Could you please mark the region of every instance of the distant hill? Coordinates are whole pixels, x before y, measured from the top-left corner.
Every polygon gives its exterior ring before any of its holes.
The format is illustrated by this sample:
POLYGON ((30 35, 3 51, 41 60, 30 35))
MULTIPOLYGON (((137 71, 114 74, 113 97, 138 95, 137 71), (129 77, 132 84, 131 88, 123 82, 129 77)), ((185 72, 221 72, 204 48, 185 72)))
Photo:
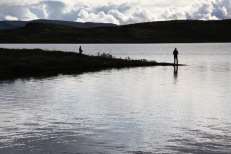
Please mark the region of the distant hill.
POLYGON ((27 23, 26 21, 0 21, 0 30, 4 30, 13 29, 24 27, 27 23))
POLYGON ((114 25, 102 24, 97 24, 100 26, 85 26, 93 23, 87 23, 83 24, 83 27, 77 26, 73 26, 72 22, 52 21, 37 20, 37 21, 28 22, 25 26, 20 28, 7 30, 0 30, 0 42, 3 43, 181 43, 204 42, 231 42, 231 20, 202 21, 194 20, 186 20, 168 21, 154 22, 142 23, 127 25, 118 26, 114 25))
POLYGON ((38 23, 49 24, 60 25, 73 27, 78 28, 87 28, 104 27, 108 27, 115 26, 114 24, 106 23, 98 23, 88 22, 84 23, 78 22, 65 21, 53 20, 48 20, 38 19, 40 20, 24 21, 0 21, 0 30, 5 30, 21 28, 26 26, 27 24, 32 23, 38 23))
POLYGON ((37 20, 34 20, 29 23, 36 23, 51 24, 57 25, 68 26, 78 28, 89 28, 104 27, 109 27, 116 26, 115 24, 107 23, 99 23, 87 22, 83 23, 79 22, 66 21, 54 20, 46 20, 41 19, 37 20))

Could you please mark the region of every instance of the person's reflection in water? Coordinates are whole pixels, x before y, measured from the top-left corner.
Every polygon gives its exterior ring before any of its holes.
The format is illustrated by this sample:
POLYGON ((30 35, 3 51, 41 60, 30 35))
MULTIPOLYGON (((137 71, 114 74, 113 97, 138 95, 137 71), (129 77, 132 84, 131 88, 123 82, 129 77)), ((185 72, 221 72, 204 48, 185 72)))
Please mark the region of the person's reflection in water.
POLYGON ((178 65, 174 65, 174 77, 175 83, 177 81, 178 75, 178 65))

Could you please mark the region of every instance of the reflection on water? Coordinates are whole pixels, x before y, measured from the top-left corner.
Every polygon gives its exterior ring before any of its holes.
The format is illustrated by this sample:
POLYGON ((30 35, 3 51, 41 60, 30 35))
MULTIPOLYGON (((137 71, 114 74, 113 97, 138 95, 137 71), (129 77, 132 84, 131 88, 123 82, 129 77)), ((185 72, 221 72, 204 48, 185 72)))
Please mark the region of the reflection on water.
POLYGON ((174 77, 175 81, 177 81, 178 75, 178 66, 176 64, 174 67, 174 77))
MULTIPOLYGON (((231 65, 230 45, 184 45, 178 45, 181 51, 180 60, 189 66, 183 67, 153 67, 116 70, 110 70, 73 76, 61 76, 36 79, 20 79, 12 81, 0 81, 0 154, 43 154, 110 153, 116 154, 127 153, 135 154, 146 153, 223 153, 230 153, 231 149, 231 106, 230 102, 231 98, 231 65), (211 54, 216 51, 220 53, 211 54)), ((168 55, 153 52, 153 55, 149 54, 148 56, 161 58, 158 61, 166 61, 172 58, 171 51, 168 55)), ((167 45, 156 45, 157 50, 170 49, 167 45)), ((134 47, 147 49, 146 45, 139 45, 142 47, 134 47)), ((124 49, 123 45, 117 49, 124 49)))

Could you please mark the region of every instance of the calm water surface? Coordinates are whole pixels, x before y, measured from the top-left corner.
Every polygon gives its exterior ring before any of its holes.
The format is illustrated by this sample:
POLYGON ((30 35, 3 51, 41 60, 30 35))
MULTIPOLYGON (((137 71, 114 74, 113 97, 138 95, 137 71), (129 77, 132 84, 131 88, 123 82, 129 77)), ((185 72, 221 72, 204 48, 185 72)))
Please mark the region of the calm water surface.
MULTIPOLYGON (((184 44, 110 45, 97 45, 91 44, 82 46, 87 54, 95 54, 99 52, 109 52, 118 57, 146 58, 161 61, 171 62, 173 47, 178 47, 180 54, 180 63, 188 64, 188 66, 179 68, 178 73, 174 73, 173 67, 154 67, 110 70, 73 76, 60 76, 38 79, 20 79, 12 81, 0 81, 0 154, 84 154, 107 153, 111 154, 132 153, 195 153, 222 154, 231 152, 231 52, 231 44, 184 44)), ((34 45, 13 45, 1 44, 0 47, 56 49, 66 51, 75 51, 78 45, 54 45, 50 44, 44 45, 40 44, 34 45)))

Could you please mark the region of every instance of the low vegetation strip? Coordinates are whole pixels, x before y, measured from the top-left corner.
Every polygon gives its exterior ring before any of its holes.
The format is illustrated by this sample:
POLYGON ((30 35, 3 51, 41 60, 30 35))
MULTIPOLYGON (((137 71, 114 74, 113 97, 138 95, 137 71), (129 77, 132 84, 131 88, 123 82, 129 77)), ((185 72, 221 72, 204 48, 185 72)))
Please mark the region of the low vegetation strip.
POLYGON ((97 71, 105 69, 122 68, 152 66, 174 66, 170 63, 158 63, 154 61, 148 61, 143 59, 139 60, 133 60, 129 58, 126 59, 116 58, 108 54, 103 53, 96 56, 85 55, 72 52, 50 51, 46 51, 39 49, 6 49, 0 48, 0 78, 16 78, 23 77, 44 76, 62 74, 80 74, 78 73, 97 71))

